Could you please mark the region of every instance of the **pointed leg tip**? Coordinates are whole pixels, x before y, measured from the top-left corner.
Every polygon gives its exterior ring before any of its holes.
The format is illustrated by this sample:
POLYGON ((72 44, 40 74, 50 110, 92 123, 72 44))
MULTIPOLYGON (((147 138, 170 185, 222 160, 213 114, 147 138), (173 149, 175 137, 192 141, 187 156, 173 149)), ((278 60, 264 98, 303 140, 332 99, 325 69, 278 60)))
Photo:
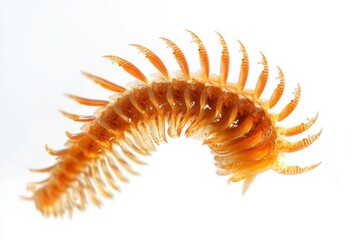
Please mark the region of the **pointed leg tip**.
POLYGON ((33 197, 29 197, 20 195, 19 197, 21 200, 28 201, 33 201, 34 200, 33 197))
POLYGON ((83 76, 88 77, 90 74, 84 71, 80 71, 80 72, 83 76))

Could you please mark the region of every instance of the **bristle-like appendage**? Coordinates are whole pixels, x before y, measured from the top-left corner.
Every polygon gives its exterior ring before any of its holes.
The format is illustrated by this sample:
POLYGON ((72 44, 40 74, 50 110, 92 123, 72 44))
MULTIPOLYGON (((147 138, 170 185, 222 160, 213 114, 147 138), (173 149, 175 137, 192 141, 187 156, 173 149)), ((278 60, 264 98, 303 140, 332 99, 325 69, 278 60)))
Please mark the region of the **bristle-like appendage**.
POLYGON ((277 66, 278 71, 278 75, 277 79, 281 80, 280 81, 280 82, 276 88, 273 92, 270 98, 269 103, 269 109, 271 109, 277 104, 281 97, 284 91, 285 85, 285 78, 283 73, 279 66, 278 68, 277 66))
POLYGON ((136 44, 129 44, 132 46, 136 47, 139 51, 140 53, 144 54, 146 58, 148 58, 151 63, 152 63, 154 67, 156 67, 166 80, 170 80, 169 74, 167 69, 166 67, 160 58, 153 52, 149 49, 143 46, 136 44))
POLYGON ((181 50, 175 43, 168 39, 163 37, 159 39, 162 39, 166 43, 168 47, 169 47, 173 50, 173 54, 180 68, 186 79, 190 80, 190 76, 189 67, 186 59, 185 56, 181 50))
POLYGON ((293 93, 294 95, 294 99, 291 100, 290 103, 288 103, 278 115, 278 120, 279 122, 286 118, 293 112, 297 105, 300 99, 301 93, 301 89, 299 83, 298 86, 294 91, 293 93))
POLYGON ((244 46, 241 41, 237 40, 240 45, 240 52, 241 52, 243 56, 240 68, 240 72, 239 76, 237 89, 238 93, 242 93, 244 89, 248 77, 249 69, 249 61, 247 52, 244 46))
POLYGON ((257 82, 255 89, 255 94, 258 99, 259 99, 266 85, 268 79, 269 71, 268 64, 267 60, 265 56, 262 52, 260 52, 262 59, 260 63, 261 64, 263 65, 263 70, 260 75, 257 82))
POLYGON ((99 77, 85 72, 81 72, 84 76, 88 78, 101 86, 106 89, 111 91, 121 93, 126 91, 126 89, 109 81, 99 77))
POLYGON ((230 64, 230 57, 228 47, 226 43, 224 37, 223 39, 222 35, 217 32, 215 33, 217 33, 219 37, 220 43, 222 46, 222 52, 220 66, 220 82, 222 86, 225 86, 228 77, 230 64))
POLYGON ((293 127, 287 128, 285 130, 285 136, 290 137, 288 136, 293 136, 304 132, 312 126, 316 121, 318 117, 318 112, 315 116, 315 117, 308 119, 309 120, 305 123, 302 123, 293 127))
POLYGON ((280 174, 287 175, 296 175, 304 173, 313 169, 317 167, 321 164, 321 162, 316 164, 311 165, 306 167, 292 166, 287 165, 285 162, 277 161, 274 163, 273 170, 276 172, 280 174))
POLYGON ((109 102, 105 100, 90 99, 77 96, 70 94, 66 94, 66 96, 75 101, 79 103, 80 104, 90 106, 95 106, 99 107, 107 105, 109 102))
POLYGON ((203 43, 199 37, 196 34, 189 30, 187 30, 191 35, 194 43, 195 42, 197 44, 198 48, 200 64, 204 81, 207 81, 209 78, 209 73, 210 69, 209 63, 209 59, 207 51, 203 43))
POLYGON ((81 115, 73 114, 63 111, 60 111, 64 116, 74 121, 79 122, 88 122, 92 121, 96 119, 94 116, 85 115, 81 115))
POLYGON ((104 58, 106 58, 110 60, 114 63, 121 67, 128 73, 139 80, 145 83, 149 82, 148 81, 145 75, 134 65, 128 61, 120 57, 114 56, 108 55, 110 56, 104 56, 104 58))

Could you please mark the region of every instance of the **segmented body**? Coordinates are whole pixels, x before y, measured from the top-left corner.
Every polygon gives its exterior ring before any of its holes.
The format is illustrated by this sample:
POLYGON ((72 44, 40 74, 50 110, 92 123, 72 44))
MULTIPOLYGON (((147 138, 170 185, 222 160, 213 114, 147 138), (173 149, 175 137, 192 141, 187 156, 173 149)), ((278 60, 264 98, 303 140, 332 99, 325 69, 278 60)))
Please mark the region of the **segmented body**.
POLYGON ((295 109, 300 97, 300 88, 296 89, 294 99, 279 113, 271 113, 270 109, 275 106, 283 93, 285 81, 282 71, 278 68, 280 82, 269 100, 259 100, 268 79, 268 67, 266 59, 262 53, 262 63, 264 67, 254 90, 244 90, 248 72, 248 57, 244 46, 240 43, 243 56, 238 84, 227 83, 229 69, 230 57, 225 40, 218 33, 223 49, 220 64, 220 75, 209 75, 209 62, 207 52, 201 40, 193 33, 189 31, 194 41, 198 45, 201 68, 201 74, 191 74, 184 55, 173 41, 162 38, 172 50, 182 72, 171 77, 162 61, 151 50, 139 45, 132 45, 140 50, 161 73, 161 77, 150 82, 140 70, 124 59, 114 56, 105 56, 142 82, 131 89, 127 89, 90 74, 83 73, 88 77, 104 87, 119 94, 110 101, 87 99, 71 95, 68 96, 84 105, 101 106, 95 116, 83 116, 62 112, 68 117, 76 121, 85 122, 82 133, 76 134, 66 133, 69 138, 65 149, 57 151, 47 148, 48 152, 58 157, 58 162, 51 167, 32 171, 49 173, 49 178, 43 181, 29 184, 27 188, 34 193, 29 199, 34 200, 37 208, 45 215, 61 215, 67 211, 72 212, 73 208, 84 209, 88 198, 95 206, 100 204, 99 195, 106 197, 113 196, 107 185, 115 190, 119 189, 114 176, 123 182, 129 181, 121 170, 136 174, 128 161, 143 164, 137 157, 155 150, 155 145, 166 141, 166 136, 179 137, 183 131, 186 136, 201 140, 208 145, 214 154, 219 175, 231 175, 229 180, 234 182, 244 180, 244 192, 250 186, 256 175, 270 169, 282 174, 298 174, 315 168, 318 164, 302 168, 297 166, 287 166, 279 157, 285 152, 291 152, 303 149, 319 138, 320 132, 295 143, 288 142, 284 137, 295 135, 303 132, 313 125, 317 117, 311 119, 307 122, 290 128, 284 128, 276 124, 284 119, 295 109))

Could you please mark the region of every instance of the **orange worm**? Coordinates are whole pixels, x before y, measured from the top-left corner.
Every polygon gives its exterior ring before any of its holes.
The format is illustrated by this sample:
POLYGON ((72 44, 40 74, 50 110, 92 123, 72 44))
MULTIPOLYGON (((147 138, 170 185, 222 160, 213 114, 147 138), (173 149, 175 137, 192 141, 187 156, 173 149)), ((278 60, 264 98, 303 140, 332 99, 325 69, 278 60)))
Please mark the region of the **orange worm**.
POLYGON ((156 145, 166 141, 166 137, 178 137, 182 134, 203 141, 213 152, 219 175, 230 175, 230 183, 244 180, 243 193, 247 190, 258 174, 271 169, 278 173, 290 175, 303 173, 317 167, 319 163, 305 167, 289 166, 280 159, 284 153, 302 150, 319 138, 321 131, 296 142, 289 142, 286 137, 300 134, 310 128, 317 120, 317 115, 306 122, 286 129, 278 124, 293 112, 299 101, 301 93, 300 86, 294 92, 294 97, 278 114, 270 111, 278 102, 284 92, 285 80, 283 72, 278 68, 280 82, 273 92, 269 100, 260 98, 268 80, 269 68, 265 56, 261 53, 263 69, 254 90, 244 89, 249 71, 249 61, 247 52, 243 44, 239 41, 243 58, 240 65, 240 71, 237 84, 229 83, 230 56, 227 44, 222 36, 218 33, 222 50, 219 75, 211 74, 208 54, 204 44, 195 33, 188 31, 198 48, 201 70, 201 74, 193 74, 181 49, 172 41, 166 38, 161 38, 172 50, 181 71, 175 74, 170 74, 162 60, 152 50, 137 44, 130 44, 139 50, 161 74, 158 79, 150 80, 135 65, 124 59, 116 56, 105 56, 141 82, 135 87, 128 89, 89 73, 82 74, 101 86, 116 93, 109 101, 85 98, 72 95, 67 96, 83 105, 100 107, 95 116, 80 115, 62 112, 67 118, 84 123, 81 133, 66 133, 68 139, 63 150, 53 150, 46 146, 46 150, 58 160, 53 166, 31 171, 45 173, 49 175, 44 181, 29 183, 27 189, 32 192, 32 196, 24 198, 35 202, 37 209, 45 215, 62 215, 67 212, 71 214, 75 208, 83 211, 88 201, 98 206, 101 202, 100 197, 110 198, 119 188, 116 178, 121 182, 128 182, 127 174, 138 174, 133 168, 131 163, 145 164, 138 156, 145 156, 156 149, 156 145))

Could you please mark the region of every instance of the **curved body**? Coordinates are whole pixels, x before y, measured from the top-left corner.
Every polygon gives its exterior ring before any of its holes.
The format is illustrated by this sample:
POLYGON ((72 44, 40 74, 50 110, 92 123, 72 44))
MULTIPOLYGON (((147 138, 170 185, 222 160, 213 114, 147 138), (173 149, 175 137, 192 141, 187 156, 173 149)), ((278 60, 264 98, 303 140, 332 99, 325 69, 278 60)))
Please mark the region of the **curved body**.
POLYGON ((280 82, 269 100, 259 100, 268 78, 268 68, 266 58, 262 55, 263 71, 254 90, 244 90, 248 72, 248 60, 245 48, 240 44, 243 55, 240 77, 237 84, 227 83, 230 57, 225 41, 219 33, 220 42, 223 47, 220 75, 209 75, 209 64, 206 50, 201 41, 194 33, 190 32, 194 41, 198 45, 201 68, 201 74, 190 74, 184 54, 171 40, 163 39, 173 51, 181 70, 178 74, 170 76, 164 64, 153 52, 143 46, 135 45, 163 75, 151 82, 132 64, 121 58, 113 56, 105 56, 142 82, 131 89, 127 89, 90 74, 83 73, 101 86, 118 93, 111 101, 87 99, 71 95, 68 95, 81 104, 101 107, 94 116, 83 116, 62 112, 68 117, 76 121, 85 122, 82 133, 76 134, 66 133, 69 138, 65 149, 57 151, 47 148, 48 152, 58 157, 58 162, 51 167, 32 171, 49 173, 49 178, 41 182, 31 183, 27 186, 34 194, 29 199, 34 200, 37 208, 45 215, 60 215, 67 211, 72 212, 73 208, 84 209, 88 198, 95 206, 100 204, 99 195, 110 198, 112 194, 107 185, 115 190, 119 189, 114 177, 123 182, 129 181, 122 170, 132 174, 136 174, 129 161, 142 164, 138 157, 155 150, 155 145, 166 141, 166 136, 179 137, 183 133, 188 137, 199 139, 209 146, 214 154, 219 175, 231 175, 229 180, 234 182, 244 180, 244 193, 257 174, 272 169, 282 174, 298 174, 315 168, 318 164, 303 168, 296 166, 288 166, 279 158, 283 153, 301 150, 319 138, 319 133, 294 143, 288 142, 285 137, 305 132, 316 120, 316 116, 305 123, 289 128, 280 127, 277 123, 285 118, 295 109, 300 96, 300 88, 296 89, 294 99, 279 113, 271 113, 270 110, 281 97, 285 82, 283 74, 279 68, 280 82))

